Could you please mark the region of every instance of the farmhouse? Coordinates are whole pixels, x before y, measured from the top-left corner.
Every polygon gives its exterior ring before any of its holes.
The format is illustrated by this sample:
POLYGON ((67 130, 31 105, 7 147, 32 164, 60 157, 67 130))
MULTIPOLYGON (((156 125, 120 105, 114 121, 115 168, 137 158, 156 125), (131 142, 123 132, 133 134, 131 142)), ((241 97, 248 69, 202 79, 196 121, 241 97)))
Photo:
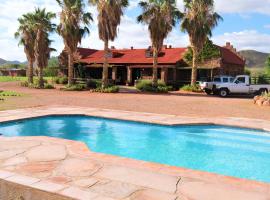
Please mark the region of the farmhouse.
MULTIPOLYGON (((136 49, 132 47, 129 49, 116 49, 113 45, 110 49, 109 58, 109 79, 115 83, 121 85, 133 85, 137 79, 151 79, 152 75, 152 68, 153 62, 151 46, 146 49, 136 49)), ((191 66, 183 59, 187 48, 175 48, 171 46, 164 45, 158 57, 158 78, 168 84, 184 84, 190 82, 191 72, 191 66)), ((233 76, 244 73, 245 61, 237 52, 230 43, 228 43, 223 47, 218 46, 221 57, 205 61, 199 65, 198 76, 198 80, 210 78, 216 75, 231 75, 233 76)), ((85 78, 101 79, 102 75, 102 71, 104 51, 102 50, 79 48, 78 50, 79 58, 75 66, 75 73, 76 77, 85 78)))

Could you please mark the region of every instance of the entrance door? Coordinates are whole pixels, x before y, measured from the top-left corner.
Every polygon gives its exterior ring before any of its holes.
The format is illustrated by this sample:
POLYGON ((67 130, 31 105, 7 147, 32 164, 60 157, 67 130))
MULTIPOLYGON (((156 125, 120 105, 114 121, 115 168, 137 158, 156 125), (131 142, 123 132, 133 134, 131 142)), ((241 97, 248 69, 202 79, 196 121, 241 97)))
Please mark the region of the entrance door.
POLYGON ((127 70, 126 66, 118 66, 117 69, 117 77, 116 84, 121 85, 125 85, 127 81, 127 70))

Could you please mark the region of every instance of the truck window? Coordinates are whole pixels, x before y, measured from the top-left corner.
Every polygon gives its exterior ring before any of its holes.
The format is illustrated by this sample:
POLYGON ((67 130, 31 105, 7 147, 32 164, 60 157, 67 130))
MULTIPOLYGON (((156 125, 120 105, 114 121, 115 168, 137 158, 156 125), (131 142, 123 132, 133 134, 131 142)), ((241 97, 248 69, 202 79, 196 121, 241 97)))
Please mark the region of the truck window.
POLYGON ((221 78, 214 78, 214 80, 212 81, 217 82, 221 82, 221 78))
POLYGON ((230 82, 229 81, 228 78, 223 78, 223 82, 226 83, 230 82))
POLYGON ((234 80, 234 78, 230 78, 230 79, 231 84, 234 80))
POLYGON ((238 79, 234 82, 239 83, 245 83, 245 77, 241 77, 237 78, 238 79))

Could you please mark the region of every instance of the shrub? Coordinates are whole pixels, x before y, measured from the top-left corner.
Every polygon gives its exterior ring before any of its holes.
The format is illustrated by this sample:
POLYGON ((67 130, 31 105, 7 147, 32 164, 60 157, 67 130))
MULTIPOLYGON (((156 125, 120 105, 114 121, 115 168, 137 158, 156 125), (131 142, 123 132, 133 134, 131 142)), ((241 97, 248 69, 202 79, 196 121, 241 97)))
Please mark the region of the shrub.
POLYGON ((88 82, 86 84, 88 88, 93 89, 100 88, 102 84, 102 81, 97 79, 91 79, 86 81, 88 82))
POLYGON ((119 87, 117 86, 109 86, 109 87, 102 89, 104 88, 99 87, 91 91, 93 91, 93 92, 108 93, 118 93, 119 91, 119 87))
POLYGON ((44 85, 44 89, 54 89, 56 88, 52 85, 48 83, 45 83, 44 85))
POLYGON ((264 92, 261 96, 266 99, 269 99, 270 101, 270 92, 264 92))
POLYGON ((87 88, 85 84, 73 84, 75 85, 67 86, 61 90, 68 91, 82 91, 87 89, 85 88, 87 88))
POLYGON ((15 97, 20 96, 22 95, 18 93, 13 91, 0 91, 0 97, 15 97))
POLYGON ((24 81, 19 84, 23 87, 28 87, 29 85, 28 81, 24 81))
POLYGON ((166 93, 171 90, 172 90, 172 88, 170 85, 168 88, 164 82, 160 81, 158 81, 158 87, 153 87, 152 85, 152 81, 150 80, 141 80, 137 82, 136 87, 139 90, 145 92, 151 92, 162 93, 166 93))
POLYGON ((202 92, 202 91, 199 86, 199 85, 194 86, 190 85, 185 85, 181 87, 180 90, 191 92, 202 92))
POLYGON ((64 85, 68 83, 68 79, 67 76, 64 76, 60 77, 55 77, 54 81, 55 81, 56 84, 63 84, 64 85))

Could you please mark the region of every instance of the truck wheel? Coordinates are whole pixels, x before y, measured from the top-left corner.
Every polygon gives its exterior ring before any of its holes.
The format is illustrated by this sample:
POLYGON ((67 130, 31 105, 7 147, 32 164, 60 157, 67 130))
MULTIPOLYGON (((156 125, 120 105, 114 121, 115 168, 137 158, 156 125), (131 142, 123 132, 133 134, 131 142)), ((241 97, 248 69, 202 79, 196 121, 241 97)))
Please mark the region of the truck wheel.
POLYGON ((266 92, 267 92, 269 91, 265 88, 266 89, 260 89, 258 92, 259 95, 261 95, 266 92))
POLYGON ((229 93, 228 89, 223 88, 219 90, 219 95, 222 97, 227 97, 229 93))
POLYGON ((212 93, 212 91, 208 89, 205 89, 205 92, 207 95, 211 95, 212 93))

